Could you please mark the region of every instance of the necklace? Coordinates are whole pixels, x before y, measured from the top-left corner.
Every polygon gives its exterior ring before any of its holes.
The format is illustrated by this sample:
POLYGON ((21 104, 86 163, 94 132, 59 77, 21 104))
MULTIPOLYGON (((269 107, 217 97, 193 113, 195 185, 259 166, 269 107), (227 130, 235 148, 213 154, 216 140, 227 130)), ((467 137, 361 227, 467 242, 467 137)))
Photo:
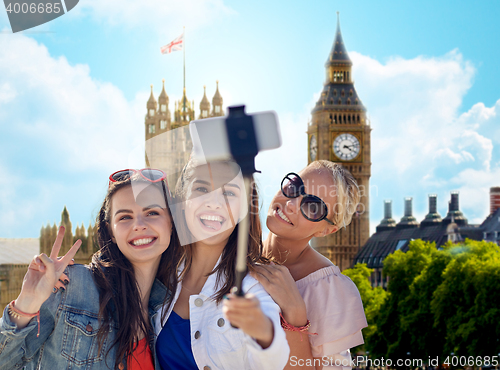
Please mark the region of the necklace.
POLYGON ((196 290, 192 288, 188 288, 184 283, 182 286, 183 290, 184 288, 189 292, 193 293, 194 294, 199 294, 199 291, 196 291, 196 290))

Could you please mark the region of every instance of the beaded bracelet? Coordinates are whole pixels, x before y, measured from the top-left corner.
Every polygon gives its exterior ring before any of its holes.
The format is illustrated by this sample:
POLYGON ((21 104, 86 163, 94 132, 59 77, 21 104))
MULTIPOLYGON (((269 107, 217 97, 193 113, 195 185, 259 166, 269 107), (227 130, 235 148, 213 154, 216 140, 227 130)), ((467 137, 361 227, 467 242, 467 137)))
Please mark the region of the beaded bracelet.
MULTIPOLYGON (((306 325, 298 327, 292 325, 287 322, 284 318, 280 312, 281 327, 286 331, 293 331, 300 332, 301 340, 302 342, 302 332, 307 332, 311 325, 310 321, 308 320, 307 319, 306 325)), ((316 333, 306 333, 309 335, 319 335, 316 333)))
POLYGON ((13 300, 13 301, 9 303, 9 306, 8 311, 9 315, 17 319, 21 319, 19 318, 24 317, 32 318, 36 316, 37 318, 38 330, 37 337, 39 337, 40 331, 40 311, 37 312, 33 314, 26 313, 16 308, 15 309, 14 303, 15 305, 15 300, 13 300))

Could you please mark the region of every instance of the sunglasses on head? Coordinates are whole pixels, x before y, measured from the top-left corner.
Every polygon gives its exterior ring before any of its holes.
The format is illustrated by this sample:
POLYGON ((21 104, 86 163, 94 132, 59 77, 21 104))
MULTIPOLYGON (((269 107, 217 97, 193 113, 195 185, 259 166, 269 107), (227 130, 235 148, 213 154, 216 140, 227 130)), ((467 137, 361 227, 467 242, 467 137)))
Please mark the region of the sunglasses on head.
POLYGON ((159 182, 166 179, 166 173, 158 169, 145 168, 140 170, 130 169, 121 170, 115 172, 109 176, 109 186, 114 182, 123 181, 127 180, 133 176, 137 172, 146 180, 153 183, 159 182))
POLYGON ((322 199, 314 195, 306 194, 304 189, 304 185, 303 181, 297 173, 288 173, 283 179, 281 185, 281 190, 284 196, 288 198, 296 198, 300 196, 303 197, 300 204, 300 208, 301 212, 306 219, 310 221, 317 222, 325 220, 332 225, 336 224, 326 218, 328 214, 328 207, 322 199))

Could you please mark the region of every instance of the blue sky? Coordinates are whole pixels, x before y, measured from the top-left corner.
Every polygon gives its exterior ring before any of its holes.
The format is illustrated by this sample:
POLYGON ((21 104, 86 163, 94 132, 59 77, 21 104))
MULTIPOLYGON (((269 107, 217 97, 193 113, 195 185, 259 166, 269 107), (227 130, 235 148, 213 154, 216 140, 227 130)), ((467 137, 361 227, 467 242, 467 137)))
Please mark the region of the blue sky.
POLYGON ((418 1, 258 1, 186 0, 182 2, 153 0, 82 0, 71 12, 51 22, 17 34, 11 34, 5 10, 0 10, 0 168, 0 237, 38 237, 42 224, 59 222, 62 208, 67 205, 73 225, 93 221, 105 193, 108 175, 118 169, 142 164, 134 155, 144 140, 144 116, 151 83, 157 97, 164 78, 171 109, 182 93, 182 51, 161 56, 159 48, 181 34, 186 26, 186 84, 188 96, 198 108, 206 84, 208 99, 212 99, 217 79, 225 106, 244 103, 248 112, 275 110, 279 116, 284 143, 281 149, 260 155, 257 167, 264 172, 259 178, 266 208, 283 175, 306 166, 307 126, 311 110, 323 87, 325 62, 332 46, 339 11, 344 41, 354 64, 353 74, 357 91, 368 111, 372 128, 372 171, 370 197, 370 218, 372 230, 383 217, 383 200, 392 198, 394 219, 403 217, 404 197, 413 196, 414 213, 420 221, 427 212, 427 194, 438 193, 438 210, 444 217, 451 191, 460 191, 460 206, 471 223, 480 223, 488 214, 488 191, 490 186, 500 186, 500 73, 498 69, 500 25, 497 20, 500 3, 493 1, 418 1))

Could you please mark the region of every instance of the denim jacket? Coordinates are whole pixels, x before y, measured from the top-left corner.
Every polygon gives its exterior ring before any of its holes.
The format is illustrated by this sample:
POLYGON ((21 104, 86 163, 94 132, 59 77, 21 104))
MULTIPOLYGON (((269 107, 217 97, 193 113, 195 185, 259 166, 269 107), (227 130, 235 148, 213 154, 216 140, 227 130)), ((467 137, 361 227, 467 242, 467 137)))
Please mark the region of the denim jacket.
MULTIPOLYGON (((99 293, 91 272, 87 265, 74 265, 68 267, 65 271, 71 281, 66 287, 66 291, 53 294, 42 306, 40 310, 40 336, 37 338, 37 318, 32 319, 26 327, 19 330, 15 324, 10 320, 6 307, 0 320, 0 370, 21 369, 25 365, 27 370, 36 369, 78 370, 89 369, 95 370, 108 369, 113 369, 116 356, 116 346, 113 346, 107 355, 115 336, 116 326, 112 324, 109 334, 104 340, 101 351, 98 350, 97 334, 99 327, 99 293)), ((167 292, 167 288, 156 279, 152 289, 149 302, 149 311, 152 325, 156 313, 162 305, 167 292)), ((160 369, 155 356, 155 368, 160 369)))

